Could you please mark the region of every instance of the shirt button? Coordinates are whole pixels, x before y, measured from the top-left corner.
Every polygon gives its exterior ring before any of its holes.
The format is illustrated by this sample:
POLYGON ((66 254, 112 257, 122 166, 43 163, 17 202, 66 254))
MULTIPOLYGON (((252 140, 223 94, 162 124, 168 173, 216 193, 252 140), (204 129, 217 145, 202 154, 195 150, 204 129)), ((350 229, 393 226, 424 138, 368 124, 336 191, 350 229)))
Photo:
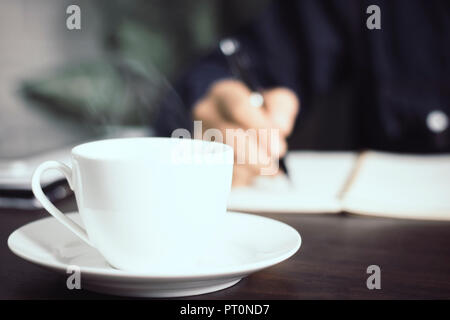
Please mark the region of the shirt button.
POLYGON ((427 126, 429 130, 435 133, 440 133, 446 130, 448 126, 448 119, 447 115, 443 112, 439 110, 435 110, 430 112, 427 116, 426 121, 427 126))

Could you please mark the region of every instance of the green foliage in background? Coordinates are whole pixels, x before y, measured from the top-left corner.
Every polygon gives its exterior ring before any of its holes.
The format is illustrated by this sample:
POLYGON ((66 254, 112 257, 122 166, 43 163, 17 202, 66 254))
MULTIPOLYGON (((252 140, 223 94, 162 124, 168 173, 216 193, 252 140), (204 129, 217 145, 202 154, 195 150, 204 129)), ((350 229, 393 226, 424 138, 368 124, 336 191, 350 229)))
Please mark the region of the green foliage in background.
POLYGON ((155 77, 143 66, 132 61, 107 59, 82 63, 60 69, 43 79, 33 80, 25 82, 23 88, 27 95, 41 102, 40 106, 44 106, 60 114, 93 124, 105 125, 133 125, 145 123, 149 119, 152 109, 148 107, 157 100, 165 85, 161 77, 155 77))
POLYGON ((162 0, 97 0, 95 5, 101 13, 105 32, 99 40, 104 44, 104 57, 94 61, 80 61, 50 72, 37 79, 26 80, 22 89, 26 96, 43 102, 38 105, 87 123, 107 125, 140 125, 148 123, 161 96, 170 90, 170 82, 178 77, 181 72, 199 56, 210 49, 224 32, 224 18, 227 25, 239 24, 237 19, 248 20, 247 16, 252 16, 258 7, 264 7, 266 1, 253 0, 248 2, 219 0, 172 1, 162 0), (232 20, 222 16, 225 8, 228 13, 236 11, 232 20))

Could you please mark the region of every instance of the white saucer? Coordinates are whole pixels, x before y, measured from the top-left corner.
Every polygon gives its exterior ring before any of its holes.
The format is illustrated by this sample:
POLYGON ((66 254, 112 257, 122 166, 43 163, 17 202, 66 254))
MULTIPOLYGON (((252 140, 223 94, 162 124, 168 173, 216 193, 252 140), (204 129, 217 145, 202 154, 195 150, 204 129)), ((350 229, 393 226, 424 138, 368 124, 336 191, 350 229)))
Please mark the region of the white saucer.
MULTIPOLYGON (((248 214, 228 212, 223 224, 225 232, 220 236, 220 240, 207 257, 199 262, 198 269, 189 272, 159 271, 144 273, 128 272, 111 268, 99 252, 80 240, 52 217, 39 220, 26 225, 16 230, 9 236, 8 245, 13 252, 24 259, 50 269, 66 274, 67 268, 72 265, 80 267, 81 273, 81 288, 103 293, 126 296, 147 297, 176 297, 203 294, 227 288, 237 283, 244 277, 254 272, 274 265, 292 256, 301 246, 301 237, 295 229, 281 222, 267 218, 248 214)), ((71 213, 71 218, 81 224, 78 213, 71 213)))

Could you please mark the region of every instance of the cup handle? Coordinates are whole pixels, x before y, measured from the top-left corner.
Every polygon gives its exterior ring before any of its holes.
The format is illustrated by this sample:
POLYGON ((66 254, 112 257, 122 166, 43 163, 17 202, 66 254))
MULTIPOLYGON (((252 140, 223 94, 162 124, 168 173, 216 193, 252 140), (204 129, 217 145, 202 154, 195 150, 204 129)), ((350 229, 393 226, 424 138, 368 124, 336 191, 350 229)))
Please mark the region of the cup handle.
POLYGON ((51 203, 44 193, 42 189, 40 184, 41 176, 44 172, 51 169, 55 169, 61 171, 64 175, 68 182, 71 189, 73 190, 72 177, 72 172, 71 168, 64 164, 60 162, 56 161, 46 161, 38 166, 33 175, 32 180, 32 191, 37 199, 47 211, 61 223, 81 239, 91 246, 93 246, 91 243, 85 230, 72 220, 66 216, 51 203))

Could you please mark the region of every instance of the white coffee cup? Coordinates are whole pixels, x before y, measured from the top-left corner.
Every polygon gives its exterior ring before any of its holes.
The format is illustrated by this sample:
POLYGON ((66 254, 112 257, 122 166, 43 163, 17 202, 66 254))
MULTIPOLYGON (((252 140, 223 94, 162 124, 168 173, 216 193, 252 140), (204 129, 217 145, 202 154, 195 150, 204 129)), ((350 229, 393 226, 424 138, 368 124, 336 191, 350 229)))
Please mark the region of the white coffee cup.
POLYGON ((223 144, 198 140, 167 138, 125 138, 98 141, 82 144, 72 149, 72 168, 56 161, 43 162, 36 170, 32 179, 32 189, 34 194, 48 212, 85 242, 94 247, 103 255, 110 265, 118 269, 137 272, 178 270, 192 267, 205 244, 211 240, 220 224, 220 220, 226 212, 226 205, 231 185, 233 161, 233 148, 223 144), (64 174, 75 194, 79 212, 85 229, 74 222, 57 209, 43 193, 40 183, 41 174, 48 169, 57 169, 64 174))

